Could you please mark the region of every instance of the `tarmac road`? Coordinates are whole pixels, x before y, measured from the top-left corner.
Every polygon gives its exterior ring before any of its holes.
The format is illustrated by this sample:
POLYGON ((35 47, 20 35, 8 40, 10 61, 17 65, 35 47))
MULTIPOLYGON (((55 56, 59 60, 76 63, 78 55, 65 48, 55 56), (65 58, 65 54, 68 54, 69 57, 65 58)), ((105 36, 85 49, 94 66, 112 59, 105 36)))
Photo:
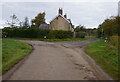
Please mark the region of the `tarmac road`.
POLYGON ((78 41, 60 42, 52 42, 36 41, 24 40, 20 40, 26 42, 32 45, 34 49, 27 59, 24 62, 9 78, 9 80, 96 80, 101 79, 99 80, 104 80, 104 78, 97 78, 100 77, 96 75, 95 71, 89 63, 83 56, 83 54, 85 54, 83 49, 81 48, 84 46, 89 45, 87 44, 92 43, 99 40, 97 39, 89 39, 91 40, 82 41, 78 41))

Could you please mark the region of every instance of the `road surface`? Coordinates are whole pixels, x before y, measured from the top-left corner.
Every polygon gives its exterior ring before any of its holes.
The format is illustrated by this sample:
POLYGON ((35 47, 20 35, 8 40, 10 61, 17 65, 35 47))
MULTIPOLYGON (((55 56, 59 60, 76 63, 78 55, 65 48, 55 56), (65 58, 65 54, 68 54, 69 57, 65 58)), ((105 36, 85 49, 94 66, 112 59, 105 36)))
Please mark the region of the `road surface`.
POLYGON ((26 42, 32 45, 34 49, 27 59, 24 62, 9 78, 9 80, 98 80, 98 76, 95 73, 95 69, 91 68, 93 67, 88 63, 83 56, 83 54, 85 54, 82 48, 83 47, 89 44, 99 40, 97 39, 89 39, 91 40, 82 41, 78 41, 60 42, 50 42, 38 41, 20 40, 26 42))

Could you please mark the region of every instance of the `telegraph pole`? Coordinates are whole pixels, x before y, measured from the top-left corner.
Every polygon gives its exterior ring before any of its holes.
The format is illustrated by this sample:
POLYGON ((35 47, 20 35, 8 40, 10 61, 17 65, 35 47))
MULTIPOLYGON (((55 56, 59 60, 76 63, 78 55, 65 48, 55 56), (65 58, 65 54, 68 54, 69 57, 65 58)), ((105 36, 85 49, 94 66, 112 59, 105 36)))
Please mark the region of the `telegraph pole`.
POLYGON ((101 39, 103 37, 103 33, 104 31, 102 27, 101 26, 100 24, 101 33, 100 31, 101 35, 101 39))
POLYGON ((101 26, 101 37, 103 37, 103 28, 101 26))

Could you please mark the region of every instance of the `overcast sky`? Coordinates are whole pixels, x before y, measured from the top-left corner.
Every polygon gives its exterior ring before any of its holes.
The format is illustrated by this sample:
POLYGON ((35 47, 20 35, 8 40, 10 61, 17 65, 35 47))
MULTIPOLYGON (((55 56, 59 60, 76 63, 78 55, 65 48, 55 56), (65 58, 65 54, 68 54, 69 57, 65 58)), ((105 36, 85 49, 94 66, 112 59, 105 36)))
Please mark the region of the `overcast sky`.
POLYGON ((46 15, 46 21, 49 25, 49 23, 57 14, 58 16, 58 10, 59 8, 63 8, 63 12, 66 13, 67 13, 67 18, 71 19, 73 25, 78 25, 80 24, 86 26, 88 28, 93 28, 98 27, 98 25, 102 23, 104 20, 105 19, 111 16, 116 16, 118 13, 118 3, 117 1, 115 2, 6 2, 2 3, 2 13, 1 12, 0 15, 2 14, 2 20, 1 18, 0 21, 0 27, 5 26, 5 22, 6 20, 10 20, 10 14, 11 16, 14 12, 16 14, 19 19, 20 20, 22 21, 27 16, 29 19, 30 20, 34 18, 38 13, 43 12, 45 11, 46 15))

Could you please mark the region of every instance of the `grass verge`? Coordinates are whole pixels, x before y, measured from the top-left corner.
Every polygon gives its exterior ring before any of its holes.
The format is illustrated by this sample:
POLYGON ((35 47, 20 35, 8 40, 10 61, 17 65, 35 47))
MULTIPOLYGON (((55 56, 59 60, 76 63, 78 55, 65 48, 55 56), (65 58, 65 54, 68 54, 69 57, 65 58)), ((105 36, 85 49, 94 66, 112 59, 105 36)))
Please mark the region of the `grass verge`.
POLYGON ((16 38, 14 39, 25 40, 34 40, 47 41, 75 41, 84 40, 88 40, 90 38, 72 38, 60 39, 45 39, 33 38, 16 38))
POLYGON ((120 79, 119 77, 118 79, 118 50, 116 49, 110 49, 112 50, 108 49, 108 46, 107 45, 104 41, 104 40, 100 41, 99 41, 88 45, 86 49, 86 53, 92 58, 93 58, 98 65, 101 66, 102 69, 106 72, 112 77, 114 77, 112 78, 117 80, 120 79))
POLYGON ((3 74, 7 71, 22 59, 25 58, 23 57, 29 54, 29 53, 32 49, 33 48, 29 45, 23 42, 20 42, 13 39, 2 39, 2 74, 3 74))

